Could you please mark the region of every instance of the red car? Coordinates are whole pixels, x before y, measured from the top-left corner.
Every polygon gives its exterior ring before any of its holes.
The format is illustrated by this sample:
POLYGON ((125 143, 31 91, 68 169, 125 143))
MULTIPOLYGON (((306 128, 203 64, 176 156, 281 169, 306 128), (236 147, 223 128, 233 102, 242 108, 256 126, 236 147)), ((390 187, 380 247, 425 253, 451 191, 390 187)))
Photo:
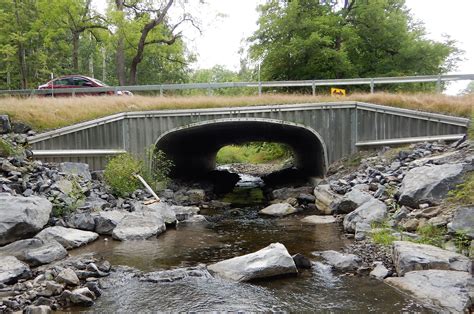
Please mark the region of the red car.
MULTIPOLYGON (((108 85, 96 79, 81 75, 69 75, 65 76, 59 77, 50 81, 45 84, 39 86, 38 89, 42 90, 47 89, 52 90, 51 94, 49 93, 43 95, 49 96, 53 95, 62 96, 72 96, 72 93, 61 92, 60 90, 56 91, 56 89, 82 88, 101 87, 109 87, 108 85)), ((83 93, 77 92, 81 95, 113 95, 116 93, 113 91, 101 91, 97 92, 91 92, 83 93)), ((131 91, 117 91, 117 95, 132 95, 131 91)))

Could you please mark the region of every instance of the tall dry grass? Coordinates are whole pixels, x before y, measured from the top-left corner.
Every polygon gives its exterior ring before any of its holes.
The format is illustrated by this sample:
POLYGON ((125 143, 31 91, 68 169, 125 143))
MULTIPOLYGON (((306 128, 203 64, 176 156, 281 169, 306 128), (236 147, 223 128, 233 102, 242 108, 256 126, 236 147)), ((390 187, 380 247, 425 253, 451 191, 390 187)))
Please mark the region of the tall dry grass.
POLYGON ((344 98, 337 98, 326 96, 275 94, 259 96, 204 96, 168 97, 146 96, 120 97, 91 96, 64 98, 20 98, 10 97, 0 98, 0 114, 8 114, 13 120, 27 123, 38 131, 52 129, 120 112, 171 109, 189 109, 223 107, 288 104, 301 103, 312 103, 351 100, 425 111, 448 114, 459 116, 470 117, 473 111, 474 95, 460 96, 450 96, 435 94, 400 94, 376 93, 374 94, 354 94, 344 98))

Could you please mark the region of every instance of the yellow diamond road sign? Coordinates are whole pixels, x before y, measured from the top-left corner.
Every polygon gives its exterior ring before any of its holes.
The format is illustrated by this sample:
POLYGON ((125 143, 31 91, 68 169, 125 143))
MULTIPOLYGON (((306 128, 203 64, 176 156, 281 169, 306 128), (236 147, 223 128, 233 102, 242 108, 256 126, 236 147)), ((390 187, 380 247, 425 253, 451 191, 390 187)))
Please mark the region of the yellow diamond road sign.
POLYGON ((331 96, 346 96, 346 90, 344 89, 335 88, 331 88, 331 96))

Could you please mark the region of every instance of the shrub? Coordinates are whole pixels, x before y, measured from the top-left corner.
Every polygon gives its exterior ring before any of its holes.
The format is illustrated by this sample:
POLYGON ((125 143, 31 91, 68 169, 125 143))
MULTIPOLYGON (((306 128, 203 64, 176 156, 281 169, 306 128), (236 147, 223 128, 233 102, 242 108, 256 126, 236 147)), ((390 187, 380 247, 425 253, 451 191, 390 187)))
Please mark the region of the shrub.
POLYGON ((169 176, 174 165, 172 161, 167 158, 166 154, 162 151, 157 149, 153 146, 146 149, 146 157, 143 169, 144 178, 155 190, 159 190, 167 184, 169 180, 169 176))
POLYGON ((398 239, 397 237, 392 234, 393 230, 384 228, 380 229, 373 232, 372 233, 371 237, 373 242, 379 244, 386 246, 390 246, 394 241, 398 239))
POLYGON ((114 157, 109 161, 104 172, 105 182, 112 188, 113 192, 120 196, 125 196, 133 192, 140 186, 140 181, 134 176, 137 174, 141 174, 143 167, 143 163, 129 153, 125 153, 114 157))
POLYGON ((273 162, 278 161, 292 157, 292 152, 290 147, 284 144, 269 142, 252 142, 242 145, 231 145, 221 148, 217 154, 216 161, 218 164, 241 163, 250 163, 255 164, 273 162))

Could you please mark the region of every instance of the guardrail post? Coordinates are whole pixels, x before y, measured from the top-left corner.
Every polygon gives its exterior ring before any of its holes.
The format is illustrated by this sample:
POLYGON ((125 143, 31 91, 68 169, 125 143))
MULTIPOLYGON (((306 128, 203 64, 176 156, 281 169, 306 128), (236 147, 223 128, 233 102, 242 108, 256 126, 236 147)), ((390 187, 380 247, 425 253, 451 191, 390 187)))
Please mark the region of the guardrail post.
POLYGON ((374 80, 375 79, 371 78, 370 83, 370 93, 373 94, 374 92, 374 80))
POLYGON ((73 89, 72 93, 72 97, 75 97, 75 90, 73 89))
POLYGON ((208 83, 207 94, 208 96, 212 96, 212 90, 211 83, 208 83))
POLYGON ((314 79, 312 82, 312 96, 315 97, 316 95, 316 87, 314 79))
POLYGON ((437 80, 436 83, 436 91, 437 93, 441 93, 442 92, 441 83, 441 75, 439 75, 437 80))
POLYGON ((164 86, 160 85, 160 90, 159 88, 160 96, 161 97, 163 97, 163 87, 164 86))
POLYGON ((258 95, 261 96, 262 94, 262 85, 261 81, 259 81, 258 86, 258 95))

